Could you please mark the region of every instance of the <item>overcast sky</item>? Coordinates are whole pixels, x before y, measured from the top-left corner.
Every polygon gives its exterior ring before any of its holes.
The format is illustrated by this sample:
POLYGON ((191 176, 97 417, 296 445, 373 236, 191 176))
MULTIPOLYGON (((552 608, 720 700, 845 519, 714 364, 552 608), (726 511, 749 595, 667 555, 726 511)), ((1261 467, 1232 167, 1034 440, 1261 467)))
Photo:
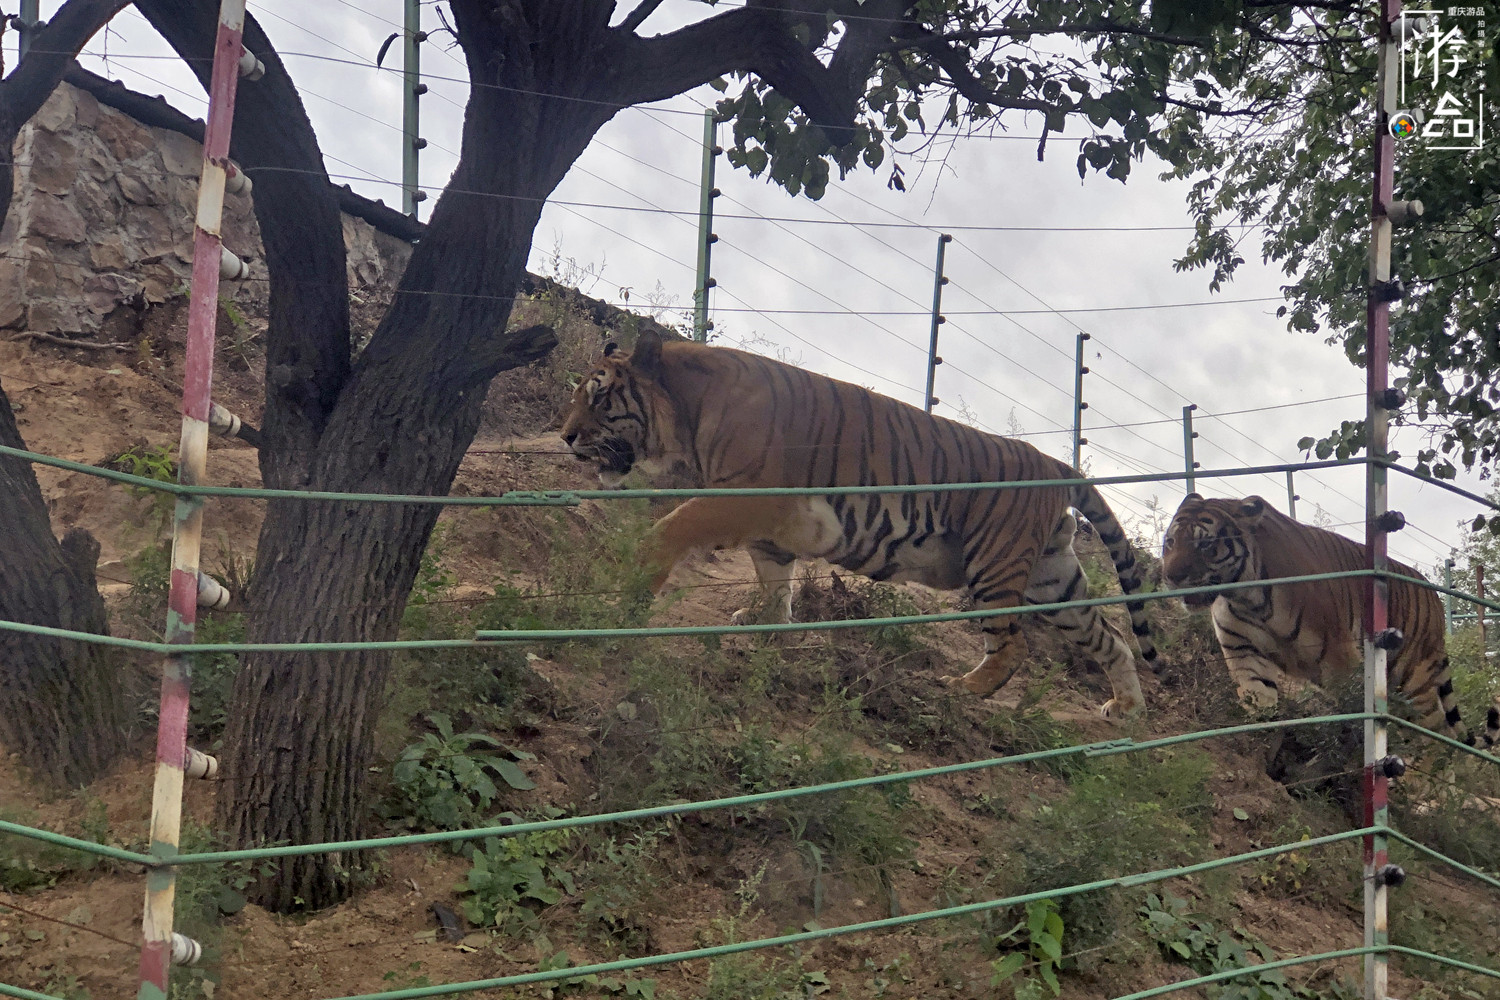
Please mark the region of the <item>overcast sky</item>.
MULTIPOLYGON (((1275 315, 1277 300, 1284 276, 1259 263, 1260 232, 1250 230, 1241 246, 1248 262, 1224 292, 1211 296, 1204 272, 1174 273, 1171 264, 1189 239, 1184 185, 1159 182, 1154 163, 1137 164, 1127 185, 1075 171, 1076 144, 1052 137, 1045 163, 1036 162, 1037 123, 1015 116, 1010 134, 942 142, 942 165, 905 161, 907 192, 888 190, 886 174, 853 173, 816 204, 733 170, 720 158, 712 318, 721 337, 921 405, 938 232, 953 233, 947 253, 936 411, 1001 433, 1022 432, 1042 450, 1070 460, 1075 335, 1088 331, 1084 462, 1095 476, 1183 469, 1182 406, 1195 402, 1196 457, 1205 470, 1298 461, 1295 441, 1364 415, 1364 373, 1316 336, 1289 333, 1275 315)), ((706 88, 663 104, 623 111, 606 127, 559 188, 536 233, 530 269, 569 278, 596 297, 641 307, 657 288, 679 309, 661 318, 680 322, 692 303, 703 110, 719 95, 706 88)), ((302 91, 334 179, 400 207, 400 41, 376 71, 373 55, 403 19, 399 1, 306 3, 275 0, 250 7, 277 46, 302 91)), ((200 117, 207 107, 200 87, 132 7, 90 45, 85 65, 200 117)), ((439 32, 423 46, 422 181, 435 199, 456 161, 467 76, 460 55, 439 32)), ((1392 555, 1430 571, 1460 539, 1458 525, 1478 512, 1468 501, 1393 474, 1390 506, 1405 513, 1411 526, 1390 538, 1392 555)), ((1363 470, 1357 467, 1297 476, 1298 517, 1311 522, 1319 507, 1335 529, 1362 540, 1363 470)), ((1184 493, 1179 482, 1114 488, 1106 492, 1122 520, 1141 522, 1153 497, 1170 512, 1184 493)), ((1285 477, 1279 474, 1198 481, 1204 495, 1261 495, 1283 511, 1288 504, 1285 477)), ((671 0, 642 29, 661 32, 707 11, 694 0, 671 0)), ((1393 446, 1410 456, 1424 443, 1419 431, 1397 431, 1393 446)), ((424 30, 440 29, 434 5, 423 4, 424 30)), ((1459 482, 1481 493, 1487 485, 1468 475, 1459 482)), ((6 33, 7 65, 13 65, 14 33, 6 33)))

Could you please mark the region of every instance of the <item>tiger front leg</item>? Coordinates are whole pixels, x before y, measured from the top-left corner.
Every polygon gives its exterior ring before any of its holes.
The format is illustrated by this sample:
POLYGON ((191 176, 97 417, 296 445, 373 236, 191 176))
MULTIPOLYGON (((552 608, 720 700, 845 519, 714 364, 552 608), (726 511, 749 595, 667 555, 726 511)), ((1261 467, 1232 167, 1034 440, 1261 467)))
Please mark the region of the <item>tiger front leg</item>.
POLYGON ((1231 678, 1235 684, 1240 702, 1253 715, 1268 715, 1274 712, 1279 700, 1279 684, 1283 676, 1283 670, 1277 664, 1253 652, 1231 651, 1226 649, 1224 653, 1226 665, 1231 678))
POLYGON ((1028 643, 1020 630, 1017 615, 998 619, 987 619, 982 629, 985 637, 985 656, 975 668, 961 676, 945 676, 941 678, 948 685, 962 688, 980 697, 986 697, 1003 687, 1014 675, 1029 653, 1028 643))

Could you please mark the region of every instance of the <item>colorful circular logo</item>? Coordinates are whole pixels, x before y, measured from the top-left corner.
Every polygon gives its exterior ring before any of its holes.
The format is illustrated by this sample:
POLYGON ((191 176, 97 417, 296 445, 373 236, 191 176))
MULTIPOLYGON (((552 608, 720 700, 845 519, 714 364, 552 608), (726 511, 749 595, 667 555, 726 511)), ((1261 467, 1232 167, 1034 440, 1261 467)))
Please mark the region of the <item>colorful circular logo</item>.
POLYGON ((1389 125, 1392 136, 1397 139, 1407 139, 1415 135, 1417 131, 1417 123, 1413 116, 1406 112, 1398 112, 1392 118, 1389 125))

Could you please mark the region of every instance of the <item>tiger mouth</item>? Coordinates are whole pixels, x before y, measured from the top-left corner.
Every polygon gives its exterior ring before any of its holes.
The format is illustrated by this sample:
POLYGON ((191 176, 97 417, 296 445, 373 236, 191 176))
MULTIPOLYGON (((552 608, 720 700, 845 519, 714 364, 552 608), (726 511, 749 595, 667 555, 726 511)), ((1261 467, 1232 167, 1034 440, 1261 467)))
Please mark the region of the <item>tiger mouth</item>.
MULTIPOLYGON (((1184 595, 1180 598, 1187 607, 1194 609, 1202 608, 1211 606, 1219 595, 1214 592, 1184 595)), ((1218 579, 1196 580, 1174 580, 1168 579, 1163 581, 1169 589, 1183 589, 1192 587, 1211 586, 1220 583, 1218 579)))
POLYGON ((594 457, 597 461, 601 476, 609 475, 620 478, 631 471, 636 460, 635 448, 628 442, 620 439, 608 439, 600 442, 596 448, 594 457))

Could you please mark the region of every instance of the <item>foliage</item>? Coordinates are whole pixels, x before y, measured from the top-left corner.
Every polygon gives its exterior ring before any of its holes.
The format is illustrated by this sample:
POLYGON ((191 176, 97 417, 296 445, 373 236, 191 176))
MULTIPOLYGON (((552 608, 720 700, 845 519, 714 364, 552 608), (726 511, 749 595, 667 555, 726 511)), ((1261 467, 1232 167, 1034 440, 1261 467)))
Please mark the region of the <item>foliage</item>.
POLYGON ((427 715, 437 732, 424 734, 419 742, 406 747, 391 772, 397 802, 387 805, 387 813, 393 822, 413 828, 453 830, 476 826, 489 817, 489 811, 501 795, 494 778, 515 790, 526 791, 536 787, 515 761, 536 759, 533 754, 509 748, 489 735, 473 732, 454 734, 451 719, 443 713, 433 712, 427 715))
MULTIPOLYGON (((1190 909, 1187 900, 1167 894, 1150 893, 1137 911, 1146 934, 1157 943, 1164 957, 1185 963, 1201 976, 1247 968, 1276 960, 1276 952, 1240 929, 1224 930, 1190 909)), ((1280 969, 1255 971, 1204 987, 1211 1000, 1353 1000, 1359 992, 1341 981, 1334 981, 1326 992, 1319 992, 1304 984, 1291 984, 1280 969)))
MULTIPOLYGON (((1199 859, 1206 849, 1204 834, 1212 798, 1206 788, 1212 769, 1212 759, 1196 748, 1177 748, 1167 751, 1125 754, 1093 760, 1089 772, 1075 778, 1066 797, 1050 804, 1038 804, 1030 816, 1013 825, 1001 836, 1007 854, 1006 889, 1016 892, 1029 892, 1120 877, 1199 859)), ((1107 889, 1059 899, 1059 911, 1075 947, 1088 948, 1101 944, 1121 928, 1119 890, 1107 889)))
MULTIPOLYGON (((544 995, 549 997, 577 993, 590 993, 597 996, 639 997, 643 1000, 654 1000, 656 993, 656 980, 648 978, 617 977, 588 974, 580 976, 554 980, 540 984, 544 995)), ((573 962, 566 951, 559 951, 538 963, 538 971, 555 971, 572 967, 573 962)))
MULTIPOLYGON (((135 476, 164 483, 177 483, 177 463, 174 457, 176 445, 165 444, 152 449, 141 443, 105 461, 102 466, 135 476)), ((156 533, 170 524, 176 500, 173 494, 146 486, 133 484, 126 487, 132 495, 150 499, 150 511, 147 520, 156 533)))
POLYGON ((536 912, 575 892, 574 880, 561 862, 573 838, 572 832, 565 829, 551 829, 513 836, 488 838, 471 855, 472 866, 464 882, 454 888, 463 896, 462 909, 465 917, 476 926, 495 927, 507 932, 540 927, 536 912))
MULTIPOLYGON (((1050 713, 1036 704, 1050 688, 1049 682, 1031 684, 1021 702, 1014 710, 1002 708, 995 711, 983 724, 993 750, 1002 755, 1012 756, 1066 748, 1083 742, 1082 737, 1074 727, 1054 719, 1050 713)), ((1087 772, 1086 758, 1080 753, 1040 759, 1029 765, 1068 780, 1087 772)))
POLYGON ((1063 948, 1064 925, 1056 903, 1050 899, 1039 899, 1027 904, 1024 919, 996 939, 999 946, 1019 949, 992 963, 992 985, 999 985, 1023 973, 1014 986, 1017 1000, 1032 1000, 1041 996, 1041 983, 1056 997, 1061 991, 1057 975, 1064 959, 1063 948), (1039 981, 1031 979, 1029 973, 1034 968, 1039 981))
MULTIPOLYGON (((1479 516, 1464 529, 1456 557, 1452 583, 1453 588, 1478 596, 1477 567, 1482 564, 1489 575, 1486 588, 1490 596, 1500 590, 1500 517, 1494 517, 1488 509, 1485 515, 1479 516)), ((1475 606, 1454 598, 1454 613, 1471 613, 1477 610, 1475 606)), ((1485 496, 1492 503, 1500 504, 1500 486, 1493 486, 1485 496)))
MULTIPOLYGON (((1197 130, 1197 141, 1186 145, 1170 176, 1194 179, 1188 202, 1198 228, 1178 268, 1209 268, 1216 291, 1243 262, 1240 245, 1251 223, 1266 226, 1260 253, 1291 277, 1280 312, 1291 331, 1324 333, 1357 364, 1365 364, 1365 318, 1376 56, 1376 4, 1334 4, 1304 8, 1287 26, 1299 46, 1248 64, 1242 76, 1225 82, 1237 96, 1270 99, 1270 113, 1245 123, 1205 129, 1186 109, 1169 114, 1172 126, 1197 130)), ((1500 426, 1492 419, 1500 396, 1500 343, 1492 334, 1500 318, 1500 283, 1493 280, 1500 251, 1493 238, 1500 213, 1500 160, 1493 147, 1473 151, 1433 148, 1450 144, 1419 138, 1396 144, 1395 198, 1422 201, 1427 212, 1418 224, 1394 228, 1391 271, 1406 285, 1405 299, 1391 317, 1391 360, 1412 403, 1396 421, 1426 428, 1430 443, 1416 455, 1419 468, 1450 479, 1456 465, 1490 464, 1500 452, 1500 426)), ((1321 457, 1351 455, 1364 446, 1363 420, 1298 442, 1321 457)), ((1475 46, 1466 56, 1478 72, 1452 86, 1480 94, 1480 76, 1491 94, 1500 86, 1500 60, 1475 46)), ((1430 114, 1437 95, 1413 78, 1409 100, 1430 114)), ((1462 27, 1473 41, 1474 21, 1443 15, 1443 28, 1462 27)), ((1492 134, 1500 124, 1491 105, 1481 126, 1492 134)))

